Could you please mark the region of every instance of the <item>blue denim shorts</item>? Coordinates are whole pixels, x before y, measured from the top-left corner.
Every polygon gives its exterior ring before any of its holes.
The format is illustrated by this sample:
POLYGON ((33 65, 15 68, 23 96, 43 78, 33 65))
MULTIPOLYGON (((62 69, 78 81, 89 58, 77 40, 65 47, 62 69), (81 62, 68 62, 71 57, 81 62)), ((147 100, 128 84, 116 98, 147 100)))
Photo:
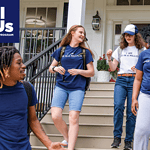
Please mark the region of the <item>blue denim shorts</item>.
POLYGON ((66 105, 67 100, 69 100, 69 111, 73 110, 76 111, 81 111, 82 106, 84 99, 84 95, 85 91, 83 90, 75 90, 71 91, 69 90, 65 90, 57 86, 55 88, 53 97, 51 107, 58 107, 64 109, 65 103, 66 105))

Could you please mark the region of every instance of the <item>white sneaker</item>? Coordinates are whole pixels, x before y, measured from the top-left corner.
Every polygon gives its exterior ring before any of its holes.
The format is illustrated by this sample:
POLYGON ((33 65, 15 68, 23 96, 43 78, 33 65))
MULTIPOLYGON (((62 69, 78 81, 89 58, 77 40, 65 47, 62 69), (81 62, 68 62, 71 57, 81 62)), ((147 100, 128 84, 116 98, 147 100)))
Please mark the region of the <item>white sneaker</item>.
POLYGON ((62 146, 62 147, 67 148, 68 147, 68 142, 65 140, 64 139, 61 143, 67 144, 66 146, 62 146))

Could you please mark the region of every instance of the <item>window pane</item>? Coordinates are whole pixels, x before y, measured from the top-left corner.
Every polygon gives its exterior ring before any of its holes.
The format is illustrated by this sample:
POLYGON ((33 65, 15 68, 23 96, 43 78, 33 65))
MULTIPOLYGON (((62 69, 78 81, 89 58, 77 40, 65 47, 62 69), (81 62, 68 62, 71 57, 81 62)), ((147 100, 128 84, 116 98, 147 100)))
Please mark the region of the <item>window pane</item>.
POLYGON ((117 5, 129 5, 129 4, 128 0, 117 0, 117 5))
POLYGON ((150 5, 150 0, 144 0, 144 5, 150 5))
POLYGON ((42 28, 46 27, 46 8, 38 8, 37 11, 37 15, 35 23, 36 23, 36 27, 38 28, 42 28))
POLYGON ((121 24, 115 24, 115 31, 114 44, 114 50, 119 46, 121 33, 121 24))
POLYGON ((131 0, 131 5, 143 5, 143 0, 131 0))
POLYGON ((30 28, 35 27, 35 21, 34 23, 36 12, 36 8, 27 8, 26 21, 25 26, 26 28, 30 28))
POLYGON ((115 27, 115 34, 121 34, 121 24, 116 24, 115 27))
POLYGON ((57 8, 48 8, 47 21, 46 27, 55 27, 56 25, 56 14, 57 8))

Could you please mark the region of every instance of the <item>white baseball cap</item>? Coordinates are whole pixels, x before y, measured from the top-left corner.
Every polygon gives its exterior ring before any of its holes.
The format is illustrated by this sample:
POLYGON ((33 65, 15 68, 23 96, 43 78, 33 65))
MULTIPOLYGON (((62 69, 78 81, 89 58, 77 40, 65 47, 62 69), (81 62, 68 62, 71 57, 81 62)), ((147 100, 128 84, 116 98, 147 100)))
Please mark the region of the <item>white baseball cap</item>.
POLYGON ((134 35, 138 33, 138 29, 136 25, 130 24, 126 26, 124 30, 123 34, 126 33, 131 34, 129 35, 134 35))

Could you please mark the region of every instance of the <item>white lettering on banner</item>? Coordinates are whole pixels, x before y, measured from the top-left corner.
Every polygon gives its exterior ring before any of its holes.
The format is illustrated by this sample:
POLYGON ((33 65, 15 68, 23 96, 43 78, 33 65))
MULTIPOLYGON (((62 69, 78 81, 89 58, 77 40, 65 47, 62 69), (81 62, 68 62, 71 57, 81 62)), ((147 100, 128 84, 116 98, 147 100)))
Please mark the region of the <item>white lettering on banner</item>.
POLYGON ((13 23, 9 22, 5 24, 5 20, 4 20, 5 19, 5 7, 0 7, 1 10, 1 18, 0 18, 0 32, 3 32, 4 31, 4 28, 6 32, 12 32, 13 31, 13 23), (6 28, 6 29, 5 29, 6 28))
POLYGON ((1 7, 1 19, 5 19, 5 7, 1 7))

